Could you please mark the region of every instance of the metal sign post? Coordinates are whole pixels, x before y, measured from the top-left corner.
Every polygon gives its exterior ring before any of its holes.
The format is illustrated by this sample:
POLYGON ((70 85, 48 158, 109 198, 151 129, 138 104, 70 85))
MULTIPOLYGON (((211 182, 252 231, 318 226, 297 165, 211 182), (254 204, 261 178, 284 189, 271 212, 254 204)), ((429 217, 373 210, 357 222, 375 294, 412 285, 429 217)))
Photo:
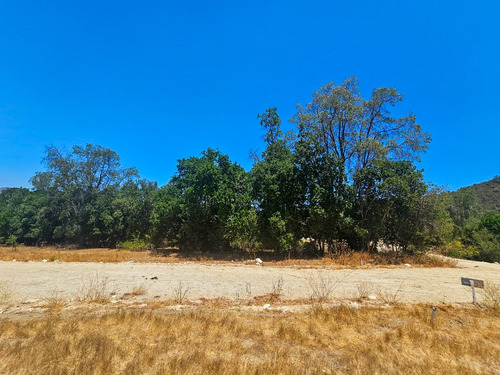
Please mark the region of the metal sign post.
POLYGON ((473 300, 473 304, 477 306, 477 301, 476 297, 475 288, 484 288, 484 280, 482 280, 467 278, 462 277, 461 280, 461 284, 467 286, 471 286, 473 300))
POLYGON ((436 309, 435 305, 433 308, 432 306, 432 311, 431 315, 430 324, 433 325, 435 315, 436 309))

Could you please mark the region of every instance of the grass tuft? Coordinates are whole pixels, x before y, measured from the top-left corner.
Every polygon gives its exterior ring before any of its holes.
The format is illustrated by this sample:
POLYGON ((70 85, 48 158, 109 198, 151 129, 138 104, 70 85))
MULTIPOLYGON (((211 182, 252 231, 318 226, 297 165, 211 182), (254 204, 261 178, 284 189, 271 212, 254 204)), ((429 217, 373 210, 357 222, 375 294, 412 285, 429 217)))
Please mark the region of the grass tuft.
POLYGON ((96 273, 94 277, 86 281, 84 281, 77 294, 76 300, 80 302, 87 302, 104 303, 109 300, 108 286, 108 282, 109 278, 107 276, 103 276, 98 273, 96 273))

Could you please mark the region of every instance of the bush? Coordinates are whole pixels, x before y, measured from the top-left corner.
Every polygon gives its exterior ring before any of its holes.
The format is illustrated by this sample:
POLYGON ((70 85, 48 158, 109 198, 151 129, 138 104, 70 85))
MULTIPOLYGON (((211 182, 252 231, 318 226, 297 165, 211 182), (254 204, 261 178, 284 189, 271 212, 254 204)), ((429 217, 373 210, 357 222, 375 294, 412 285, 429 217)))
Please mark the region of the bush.
POLYGON ((478 258, 483 261, 490 262, 496 262, 500 261, 500 239, 489 231, 482 229, 473 234, 474 241, 477 245, 479 252, 478 258))
POLYGON ((19 245, 17 241, 17 236, 13 235, 11 235, 7 240, 6 244, 14 249, 16 249, 19 245))
POLYGON ((151 250, 152 246, 150 242, 142 239, 135 238, 133 239, 122 242, 119 243, 117 247, 120 249, 134 251, 140 251, 151 250))
POLYGON ((460 240, 456 240, 451 242, 445 247, 444 251, 445 255, 455 258, 464 259, 479 259, 479 251, 475 248, 468 246, 464 245, 460 240))

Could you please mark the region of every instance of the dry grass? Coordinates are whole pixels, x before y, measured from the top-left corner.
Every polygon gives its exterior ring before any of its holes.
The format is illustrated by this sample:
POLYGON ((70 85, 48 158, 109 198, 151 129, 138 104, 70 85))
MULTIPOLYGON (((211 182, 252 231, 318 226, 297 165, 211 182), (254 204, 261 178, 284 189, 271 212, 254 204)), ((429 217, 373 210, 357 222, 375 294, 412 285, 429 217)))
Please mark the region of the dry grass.
POLYGON ((320 271, 318 272, 312 273, 308 276, 307 281, 310 291, 310 300, 314 302, 318 302, 320 303, 328 301, 331 295, 336 288, 342 280, 335 278, 329 277, 320 271))
POLYGON ((484 289, 485 298, 485 302, 486 306, 496 310, 500 310, 500 284, 490 283, 492 282, 487 282, 484 289))
POLYGON ((454 308, 438 308, 433 326, 429 324, 431 305, 416 305, 384 309, 378 308, 350 309, 346 307, 312 309, 298 313, 255 312, 199 308, 181 312, 165 311, 119 311, 83 315, 78 313, 54 315, 25 321, 0 320, 0 373, 11 374, 225 374, 485 374, 495 374, 500 372, 500 315, 495 310, 454 308))
POLYGON ((189 291, 189 286, 186 285, 181 282, 179 282, 177 286, 173 289, 172 295, 173 297, 173 301, 178 304, 181 304, 187 301, 187 295, 189 291))
POLYGON ((373 289, 373 287, 371 283, 365 282, 361 282, 356 285, 357 293, 356 298, 358 301, 362 301, 368 298, 371 293, 372 293, 373 289))
POLYGON ((456 261, 445 258, 428 255, 411 255, 398 253, 374 254, 358 252, 336 256, 329 256, 314 259, 286 258, 282 255, 269 252, 263 252, 258 254, 244 253, 183 253, 170 249, 155 252, 145 251, 135 251, 112 249, 61 249, 53 247, 33 247, 19 246, 16 250, 6 247, 0 247, 0 261, 40 261, 44 260, 48 262, 58 261, 65 262, 103 262, 107 263, 132 261, 148 263, 155 262, 167 263, 190 262, 232 263, 237 262, 253 265, 256 255, 264 260, 264 265, 283 266, 315 267, 320 266, 345 267, 373 267, 396 266, 408 263, 415 267, 456 267, 456 261))
POLYGON ((93 277, 88 280, 84 281, 77 294, 76 300, 80 302, 88 302, 103 303, 108 301, 110 297, 110 294, 108 290, 108 276, 103 276, 98 273, 96 273, 94 277, 93 277))
POLYGON ((377 294, 383 302, 390 305, 394 305, 399 303, 402 293, 404 280, 399 286, 397 290, 393 291, 387 290, 380 286, 377 290, 377 294))
POLYGON ((0 281, 0 305, 8 302, 12 299, 13 293, 10 284, 0 281))
POLYGON ((54 290, 49 297, 44 298, 44 307, 51 311, 55 310, 59 310, 63 308, 64 306, 64 300, 61 295, 57 290, 54 290))

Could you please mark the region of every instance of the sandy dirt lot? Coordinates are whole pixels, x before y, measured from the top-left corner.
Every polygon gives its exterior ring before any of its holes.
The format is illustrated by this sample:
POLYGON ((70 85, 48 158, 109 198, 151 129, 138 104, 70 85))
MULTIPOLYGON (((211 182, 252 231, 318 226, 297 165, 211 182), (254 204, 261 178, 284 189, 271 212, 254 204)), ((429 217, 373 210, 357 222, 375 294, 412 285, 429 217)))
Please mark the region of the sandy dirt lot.
MULTIPOLYGON (((453 304, 470 303, 472 298, 470 287, 461 286, 460 277, 474 278, 500 284, 500 265, 460 260, 456 268, 428 268, 406 267, 341 269, 327 268, 301 269, 297 267, 275 267, 265 264, 261 266, 237 264, 233 265, 209 264, 195 262, 167 264, 143 263, 110 263, 0 262, 0 285, 4 290, 8 289, 11 301, 32 303, 56 296, 73 301, 78 295, 81 289, 97 278, 101 281, 105 279, 107 292, 119 296, 140 288, 144 293, 133 298, 137 300, 170 300, 181 282, 183 288, 188 289, 186 297, 190 300, 205 298, 225 297, 230 299, 247 298, 250 292, 252 297, 270 293, 278 279, 282 279, 282 298, 289 299, 310 298, 312 293, 311 282, 316 284, 326 281, 337 286, 330 298, 341 300, 356 299, 360 288, 369 289, 370 294, 381 296, 384 293, 393 295, 397 292, 398 301, 404 303, 449 303, 453 304)), ((478 299, 480 303, 483 298, 483 290, 478 289, 478 299)))

